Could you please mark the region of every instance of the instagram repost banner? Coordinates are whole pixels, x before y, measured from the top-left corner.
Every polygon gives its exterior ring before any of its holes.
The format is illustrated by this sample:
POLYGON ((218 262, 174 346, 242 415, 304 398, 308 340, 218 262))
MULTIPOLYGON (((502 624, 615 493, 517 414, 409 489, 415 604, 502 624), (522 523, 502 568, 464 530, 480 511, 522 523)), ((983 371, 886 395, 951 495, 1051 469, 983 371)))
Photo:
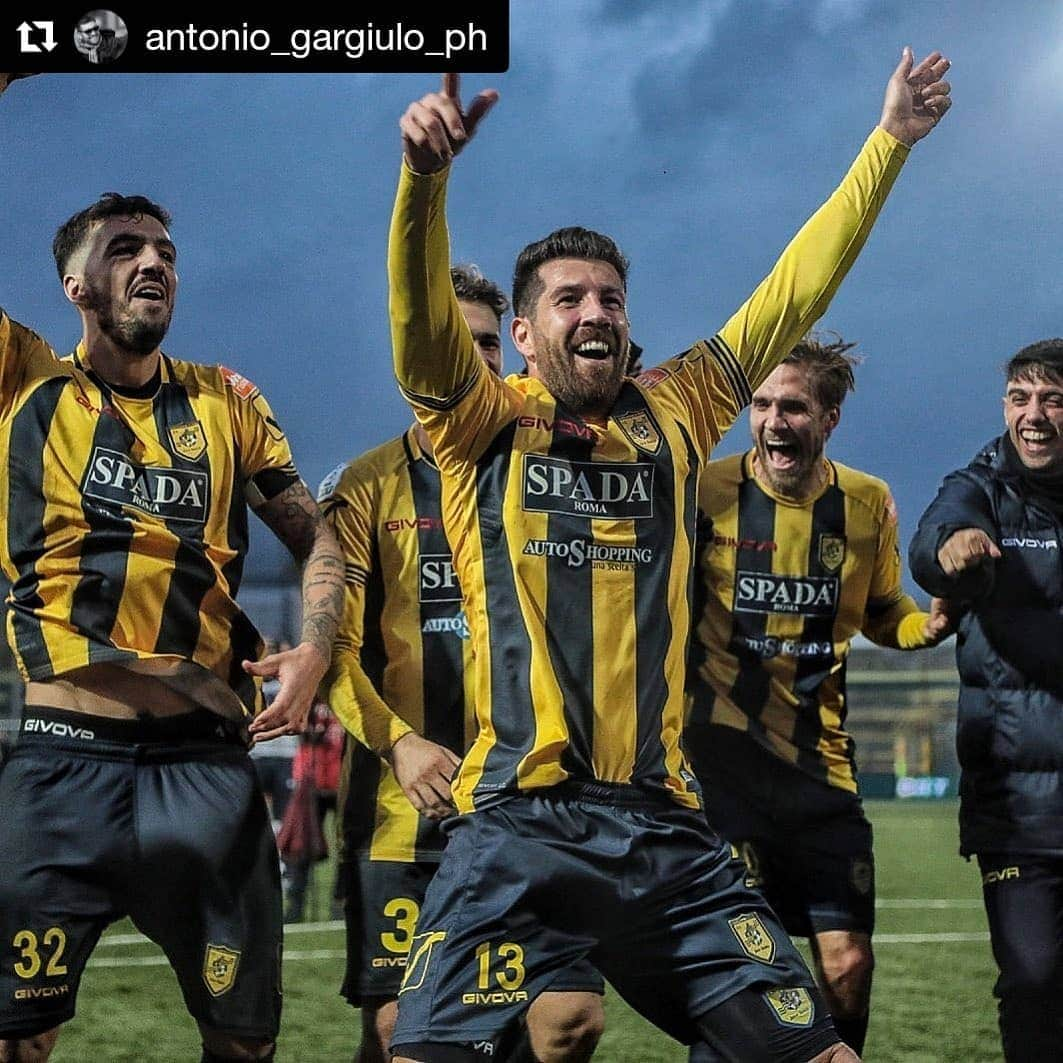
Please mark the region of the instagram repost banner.
POLYGON ((436 6, 401 2, 375 5, 328 5, 328 9, 296 4, 278 6, 273 12, 244 16, 223 14, 221 6, 214 15, 181 15, 182 6, 131 5, 115 9, 33 3, 13 5, 0 25, 0 69, 16 72, 190 72, 293 72, 408 73, 440 71, 503 72, 509 67, 509 0, 469 0, 463 3, 436 6))

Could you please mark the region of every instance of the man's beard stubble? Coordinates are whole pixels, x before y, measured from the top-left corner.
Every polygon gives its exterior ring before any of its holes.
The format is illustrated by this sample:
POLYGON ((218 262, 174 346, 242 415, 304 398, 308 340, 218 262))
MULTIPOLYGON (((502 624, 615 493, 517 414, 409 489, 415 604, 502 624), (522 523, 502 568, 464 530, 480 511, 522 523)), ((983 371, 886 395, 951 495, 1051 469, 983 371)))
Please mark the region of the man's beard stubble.
POLYGON ((99 328, 116 346, 134 356, 143 356, 151 353, 160 345, 168 330, 170 319, 169 315, 163 320, 152 322, 139 319, 132 310, 127 308, 124 315, 118 319, 113 313, 109 295, 95 290, 89 290, 89 308, 95 312, 99 328))
POLYGON ((626 356, 613 356, 602 360, 602 370, 588 377, 578 372, 572 355, 539 335, 538 375, 552 395, 570 411, 577 414, 606 413, 614 404, 622 386, 625 374, 626 356))

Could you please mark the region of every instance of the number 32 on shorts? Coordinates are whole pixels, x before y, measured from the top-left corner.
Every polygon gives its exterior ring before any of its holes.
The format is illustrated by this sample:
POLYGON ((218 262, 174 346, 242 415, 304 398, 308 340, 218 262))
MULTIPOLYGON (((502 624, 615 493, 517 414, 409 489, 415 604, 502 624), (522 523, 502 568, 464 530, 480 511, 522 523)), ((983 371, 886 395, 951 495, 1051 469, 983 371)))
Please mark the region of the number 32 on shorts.
POLYGON ((66 933, 61 927, 52 926, 39 935, 32 930, 20 930, 15 934, 12 942, 13 946, 19 953, 19 958, 13 965, 13 970, 18 977, 28 980, 37 976, 44 965, 44 974, 49 977, 57 977, 67 974, 67 966, 61 962, 67 943, 66 933))

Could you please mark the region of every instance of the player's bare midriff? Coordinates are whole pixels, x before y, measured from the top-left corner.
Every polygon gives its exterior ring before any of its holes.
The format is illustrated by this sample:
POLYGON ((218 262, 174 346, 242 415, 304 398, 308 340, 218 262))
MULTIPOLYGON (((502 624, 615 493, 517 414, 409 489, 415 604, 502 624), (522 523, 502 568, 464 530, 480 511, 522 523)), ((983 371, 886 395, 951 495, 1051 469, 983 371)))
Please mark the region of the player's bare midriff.
POLYGON ((201 707, 196 702, 159 678, 110 663, 92 665, 47 681, 30 681, 26 688, 26 704, 38 707, 48 707, 105 717, 131 719, 142 718, 146 715, 159 718, 177 716, 191 712, 201 707))

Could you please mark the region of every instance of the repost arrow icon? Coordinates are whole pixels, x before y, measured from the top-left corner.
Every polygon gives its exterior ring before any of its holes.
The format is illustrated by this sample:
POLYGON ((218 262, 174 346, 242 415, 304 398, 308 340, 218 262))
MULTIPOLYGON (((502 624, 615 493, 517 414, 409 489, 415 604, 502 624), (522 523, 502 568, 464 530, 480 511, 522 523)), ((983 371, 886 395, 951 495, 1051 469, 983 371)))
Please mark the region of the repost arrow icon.
POLYGON ((31 41, 30 37, 36 25, 24 21, 17 27, 20 38, 20 52, 25 53, 35 53, 41 50, 39 46, 31 41))

